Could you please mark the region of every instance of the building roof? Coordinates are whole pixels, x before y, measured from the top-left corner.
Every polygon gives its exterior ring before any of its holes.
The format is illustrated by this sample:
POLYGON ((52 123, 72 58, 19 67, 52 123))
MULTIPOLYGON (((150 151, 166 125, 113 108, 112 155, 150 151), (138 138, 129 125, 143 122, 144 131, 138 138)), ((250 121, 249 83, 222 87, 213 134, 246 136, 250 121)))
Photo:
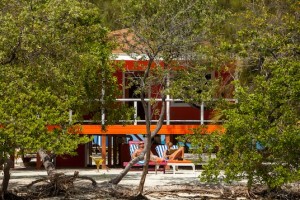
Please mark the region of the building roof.
POLYGON ((133 39, 134 35, 132 32, 129 32, 129 29, 119 29, 121 30, 112 31, 109 35, 110 38, 115 41, 117 45, 115 49, 111 52, 114 54, 126 54, 125 49, 128 49, 128 44, 126 43, 133 43, 133 39))

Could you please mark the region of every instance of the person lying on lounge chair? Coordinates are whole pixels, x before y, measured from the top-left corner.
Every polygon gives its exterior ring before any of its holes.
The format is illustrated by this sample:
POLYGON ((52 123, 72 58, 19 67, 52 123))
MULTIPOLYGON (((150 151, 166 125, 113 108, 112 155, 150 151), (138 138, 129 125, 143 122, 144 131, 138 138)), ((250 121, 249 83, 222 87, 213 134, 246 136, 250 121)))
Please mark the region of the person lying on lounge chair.
MULTIPOLYGON (((132 156, 132 160, 133 159, 139 156, 142 152, 144 148, 144 143, 142 140, 140 143, 139 141, 138 147, 132 154, 131 158, 132 156)), ((155 155, 150 151, 150 161, 159 162, 161 162, 165 159, 162 159, 155 155)), ((144 164, 144 160, 140 161, 139 160, 138 164, 144 164)), ((144 158, 145 160, 146 156, 146 154, 144 158)))
POLYGON ((180 147, 177 149, 173 149, 172 146, 173 146, 172 142, 169 142, 167 145, 167 150, 164 151, 164 155, 163 155, 165 159, 170 161, 171 160, 183 160, 184 158, 184 147, 180 147))

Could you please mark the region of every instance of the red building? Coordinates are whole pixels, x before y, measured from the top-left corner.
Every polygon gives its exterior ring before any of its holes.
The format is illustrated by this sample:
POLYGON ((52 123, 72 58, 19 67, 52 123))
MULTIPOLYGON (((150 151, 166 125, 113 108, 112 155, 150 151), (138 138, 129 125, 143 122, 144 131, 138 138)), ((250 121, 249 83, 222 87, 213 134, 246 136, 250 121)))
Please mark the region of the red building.
MULTIPOLYGON (((129 155, 128 140, 142 140, 143 136, 146 132, 144 112, 142 107, 140 98, 134 94, 135 86, 128 87, 128 81, 132 76, 143 72, 142 67, 139 67, 147 64, 147 61, 142 61, 136 60, 126 54, 121 49, 117 49, 113 51, 115 62, 122 62, 126 70, 117 72, 115 75, 122 91, 122 96, 117 101, 125 103, 135 108, 135 115, 130 125, 123 126, 119 124, 107 126, 107 130, 103 132, 101 124, 97 125, 83 125, 82 134, 90 135, 91 137, 95 137, 95 143, 98 143, 98 149, 93 146, 92 142, 84 145, 80 145, 77 150, 78 155, 73 157, 67 156, 61 156, 56 159, 56 167, 86 167, 93 164, 92 163, 91 155, 95 155, 95 151, 99 150, 98 155, 101 155, 104 160, 103 167, 107 165, 110 167, 117 166, 121 166, 124 161, 128 161, 130 159, 129 155)), ((168 95, 166 102, 166 111, 164 124, 158 134, 160 135, 156 138, 156 143, 164 143, 176 140, 176 136, 184 134, 191 134, 193 129, 205 124, 207 125, 207 132, 211 132, 217 129, 222 129, 223 126, 207 124, 212 122, 211 117, 211 110, 207 110, 205 107, 205 103, 202 103, 200 107, 195 107, 178 100, 171 99, 168 95)), ((113 32, 112 35, 116 37, 120 37, 124 30, 113 32)), ((102 114, 102 123, 105 124, 105 113, 102 114)), ((152 119, 154 123, 158 119, 155 114, 152 119)), ((154 98, 150 91, 148 100, 150 101, 150 98, 154 98)), ((212 73, 210 78, 214 78, 216 74, 212 73)), ((156 97, 155 101, 160 101, 162 100, 156 97)), ((154 129, 155 125, 150 128, 154 129)))

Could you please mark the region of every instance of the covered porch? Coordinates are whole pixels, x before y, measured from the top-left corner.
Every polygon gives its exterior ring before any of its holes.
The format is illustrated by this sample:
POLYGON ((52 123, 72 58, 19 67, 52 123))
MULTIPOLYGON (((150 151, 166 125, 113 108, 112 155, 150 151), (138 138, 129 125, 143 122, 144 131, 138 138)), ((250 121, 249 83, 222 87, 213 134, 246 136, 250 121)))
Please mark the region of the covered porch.
MULTIPOLYGON (((125 125, 127 126, 119 125, 115 125, 107 126, 105 132, 100 125, 82 125, 82 134, 87 135, 97 135, 101 139, 98 146, 99 154, 95 156, 102 157, 102 169, 106 169, 108 167, 121 167, 123 162, 129 161, 129 148, 127 139, 132 140, 142 140, 143 138, 138 136, 146 134, 146 129, 145 125, 125 125), (131 138, 127 136, 136 136, 135 138, 131 138)), ((201 127, 200 125, 163 125, 158 134, 159 135, 165 135, 163 143, 170 142, 172 137, 179 135, 186 134, 193 134, 193 129, 201 127)), ((217 130, 223 131, 223 127, 220 125, 206 125, 203 129, 206 133, 210 133, 217 130)), ((85 157, 87 162, 87 163, 91 163, 91 157, 93 154, 93 150, 89 144, 85 157)), ((151 125, 151 130, 155 130, 155 125, 151 125)))

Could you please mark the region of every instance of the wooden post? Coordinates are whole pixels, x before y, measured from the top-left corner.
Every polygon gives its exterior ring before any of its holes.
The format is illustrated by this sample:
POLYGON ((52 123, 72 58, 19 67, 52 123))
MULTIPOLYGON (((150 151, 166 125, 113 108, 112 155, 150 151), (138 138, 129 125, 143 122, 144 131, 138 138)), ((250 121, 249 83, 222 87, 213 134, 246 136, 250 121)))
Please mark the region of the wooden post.
POLYGON ((14 155, 10 155, 10 160, 12 161, 12 165, 11 168, 15 168, 15 159, 18 159, 14 157, 16 156, 14 155))
MULTIPOLYGON (((92 164, 92 160, 91 155, 93 155, 93 150, 92 143, 94 142, 90 141, 88 147, 88 153, 89 151, 88 156, 89 154, 88 164, 92 164)), ((88 136, 91 137, 93 136, 88 136)))
POLYGON ((116 166, 117 162, 117 153, 118 145, 117 140, 118 136, 114 136, 113 139, 113 165, 116 166))
POLYGON ((170 135, 168 134, 169 135, 165 135, 166 144, 170 142, 170 135))
POLYGON ((102 150, 101 154, 102 156, 103 161, 102 164, 102 169, 106 169, 106 135, 101 135, 102 150))
POLYGON ((112 137, 110 134, 108 137, 108 166, 111 167, 112 163, 112 137))
POLYGON ((36 169, 39 170, 40 170, 43 164, 43 163, 39 154, 38 152, 36 155, 36 169))

